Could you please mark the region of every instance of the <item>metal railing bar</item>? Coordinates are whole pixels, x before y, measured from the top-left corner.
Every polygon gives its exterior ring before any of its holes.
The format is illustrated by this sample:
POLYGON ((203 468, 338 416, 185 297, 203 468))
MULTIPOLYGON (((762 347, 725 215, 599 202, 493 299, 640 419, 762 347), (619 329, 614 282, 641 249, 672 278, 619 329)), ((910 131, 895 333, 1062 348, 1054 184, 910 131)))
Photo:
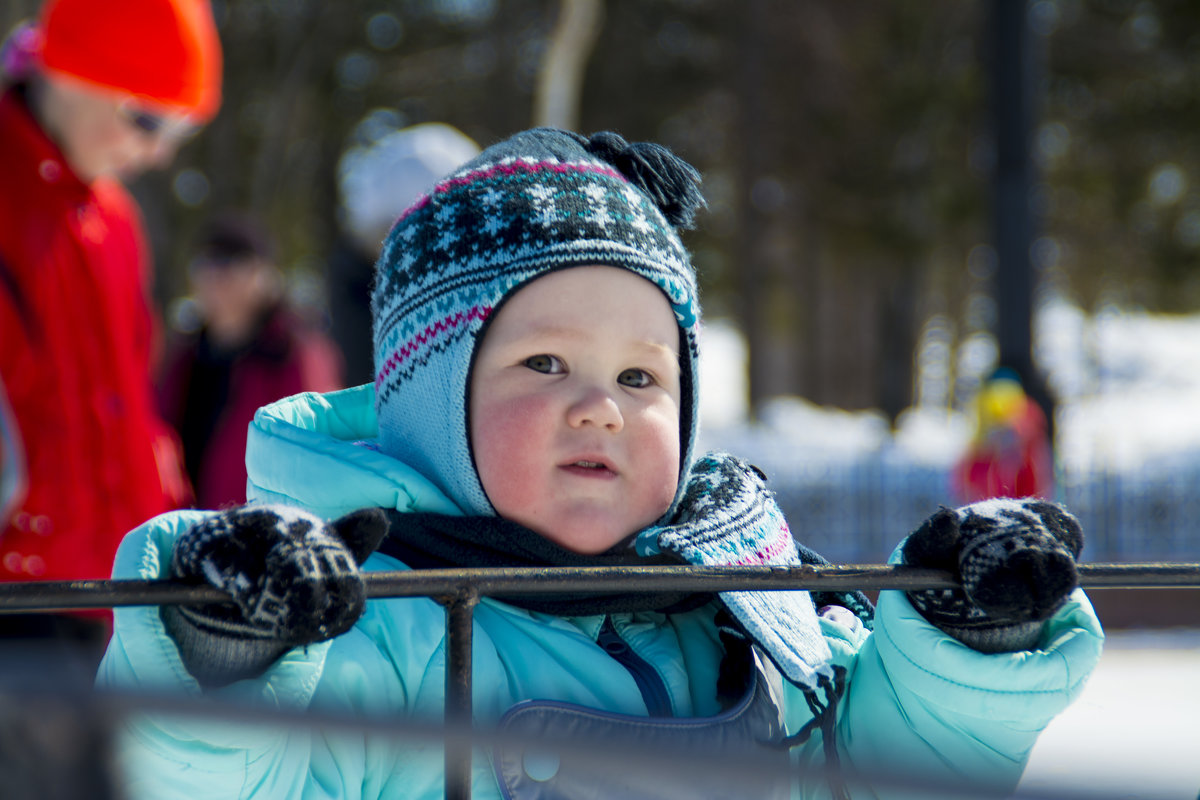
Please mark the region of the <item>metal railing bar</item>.
MULTIPOLYGON (((473 614, 481 596, 471 587, 454 595, 435 599, 445 607, 446 615, 447 649, 445 679, 444 716, 447 726, 469 726, 473 719, 473 696, 472 685, 473 663, 473 614)), ((444 752, 445 800, 471 800, 472 750, 471 742, 457 739, 445 741, 444 752)))
MULTIPOLYGON (((469 727, 472 719, 472 663, 473 613, 482 596, 608 593, 636 590, 712 592, 746 590, 866 590, 945 588, 959 585, 952 574, 942 571, 891 565, 830 565, 787 567, 744 566, 732 567, 698 567, 694 566, 491 568, 365 572, 367 598, 428 596, 445 606, 447 642, 444 713, 446 727, 469 727)), ((148 581, 124 580, 0 583, 0 614, 124 606, 228 602, 228 595, 212 587, 189 585, 166 580, 148 581)), ((1180 563, 1079 565, 1080 584, 1087 588, 1200 588, 1200 564, 1180 563)), ((472 739, 447 736, 444 749, 445 797, 449 800, 471 800, 472 739)))
MULTIPOLYGON (((487 568, 380 571, 364 573, 368 599, 423 596, 450 597, 470 590, 481 596, 513 594, 614 593, 631 590, 716 592, 742 590, 777 591, 810 590, 828 591, 945 588, 959 585, 949 572, 896 565, 833 565, 784 567, 750 566, 708 567, 684 566, 487 568)), ((0 583, 0 613, 72 610, 144 605, 195 604, 227 601, 229 596, 214 587, 189 585, 167 580, 123 579, 0 583)), ((1086 563, 1078 566, 1081 587, 1088 589, 1170 588, 1200 588, 1200 563, 1086 563)))
MULTIPOLYGON (((208 695, 202 697, 144 690, 96 689, 68 682, 66 686, 53 671, 37 671, 29 664, 29 675, 0 674, 0 692, 18 692, 24 702, 40 698, 69 705, 80 713, 94 713, 109 721, 131 714, 165 714, 219 722, 260 726, 267 725, 339 733, 380 735, 415 741, 441 740, 465 748, 493 749, 500 745, 550 750, 606 768, 643 771, 666 781, 671 774, 745 776, 747 780, 771 778, 822 780, 830 773, 823 765, 796 765, 740 753, 737 759, 721 758, 722 753, 651 750, 637 748, 608 737, 557 738, 552 740, 526 731, 502 731, 493 727, 399 715, 369 714, 313 709, 253 706, 208 695)), ((861 770, 844 775, 852 785, 862 784, 912 790, 917 797, 946 798, 995 797, 978 785, 941 783, 885 770, 861 770)), ((1129 797, 1130 788, 1111 785, 1101 787, 1073 784, 1066 786, 1043 785, 1009 795, 1010 800, 1116 800, 1129 797)))

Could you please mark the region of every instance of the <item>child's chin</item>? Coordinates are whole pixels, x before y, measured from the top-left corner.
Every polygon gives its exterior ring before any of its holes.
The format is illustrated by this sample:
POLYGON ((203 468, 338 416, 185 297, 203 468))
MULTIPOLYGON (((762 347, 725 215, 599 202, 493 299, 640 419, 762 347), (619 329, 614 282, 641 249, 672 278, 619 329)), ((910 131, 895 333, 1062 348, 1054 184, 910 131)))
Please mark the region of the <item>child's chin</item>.
POLYGON ((558 507, 537 515, 523 515, 519 513, 501 514, 522 524, 566 550, 582 555, 596 555, 604 553, 631 539, 634 535, 657 522, 665 512, 665 508, 649 508, 635 514, 629 506, 594 498, 585 498, 571 503, 560 503, 558 507))
POLYGON ((577 526, 552 531, 535 531, 566 550, 582 555, 597 555, 610 550, 616 545, 629 537, 630 532, 615 529, 611 526, 599 527, 577 526))

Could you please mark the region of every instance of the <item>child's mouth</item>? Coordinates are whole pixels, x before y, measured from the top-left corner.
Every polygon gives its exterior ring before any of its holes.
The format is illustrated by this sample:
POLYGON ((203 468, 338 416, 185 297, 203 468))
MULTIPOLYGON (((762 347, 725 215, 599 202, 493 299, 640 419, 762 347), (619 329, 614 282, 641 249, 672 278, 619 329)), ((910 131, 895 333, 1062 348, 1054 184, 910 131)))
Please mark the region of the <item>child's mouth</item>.
POLYGON ((568 464, 564 464, 562 468, 574 474, 596 477, 597 476, 610 476, 616 474, 613 470, 605 464, 601 462, 586 460, 579 460, 568 464))

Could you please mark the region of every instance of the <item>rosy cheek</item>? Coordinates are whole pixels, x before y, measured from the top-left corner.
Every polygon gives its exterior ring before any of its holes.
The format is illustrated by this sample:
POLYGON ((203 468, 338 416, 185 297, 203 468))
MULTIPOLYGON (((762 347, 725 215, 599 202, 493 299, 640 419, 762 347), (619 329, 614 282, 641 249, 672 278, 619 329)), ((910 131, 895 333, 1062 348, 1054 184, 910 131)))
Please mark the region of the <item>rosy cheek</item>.
POLYGON ((656 521, 669 507, 674 498, 679 478, 679 440, 677 432, 677 421, 667 416, 653 424, 639 440, 641 446, 637 449, 637 461, 645 466, 643 489, 648 518, 646 525, 656 521))
MULTIPOLYGON (((650 517, 646 524, 651 524, 658 520, 670 507, 675 496, 677 485, 676 481, 662 483, 654 503, 652 504, 654 511, 649 515, 650 517)), ((671 475, 677 474, 677 466, 676 471, 672 472, 664 471, 664 475, 670 474, 671 475)))
POLYGON ((544 445, 528 423, 530 417, 523 405, 515 403, 495 403, 479 410, 478 423, 473 423, 473 446, 476 465, 483 488, 493 506, 499 511, 526 502, 528 493, 535 484, 533 453, 544 445))

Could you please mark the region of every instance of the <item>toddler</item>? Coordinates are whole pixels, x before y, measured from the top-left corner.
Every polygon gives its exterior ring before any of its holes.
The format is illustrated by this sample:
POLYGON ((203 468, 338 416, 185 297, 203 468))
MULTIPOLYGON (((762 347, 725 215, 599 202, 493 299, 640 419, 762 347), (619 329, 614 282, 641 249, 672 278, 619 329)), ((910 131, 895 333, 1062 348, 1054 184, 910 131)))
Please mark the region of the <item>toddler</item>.
MULTIPOLYGON (((703 204, 696 171, 658 145, 537 128, 496 144, 443 180, 395 223, 379 258, 373 304, 376 384, 325 395, 301 394, 259 410, 251 427, 247 455, 250 505, 220 512, 178 512, 152 520, 128 536, 117 559, 116 576, 208 582, 231 593, 234 605, 118 609, 115 634, 98 679, 102 685, 164 688, 264 705, 441 719, 446 661, 445 612, 432 598, 363 599, 362 571, 442 567, 823 563, 795 540, 757 469, 727 454, 696 455, 699 306, 693 269, 677 234, 703 204)), ((898 797, 885 782, 869 788, 845 775, 898 770, 927 781, 964 780, 989 791, 1012 791, 1039 731, 1077 695, 1100 653, 1101 629, 1074 577, 1080 528, 1061 508, 1036 500, 999 500, 936 513, 898 548, 894 559, 961 574, 963 590, 882 593, 877 610, 859 593, 662 591, 653 585, 620 595, 485 597, 474 612, 473 722, 505 733, 493 751, 473 754, 475 797, 898 797), (597 766, 552 743, 590 736, 659 756, 709 753, 743 769, 645 772, 625 763, 597 766)), ((372 733, 274 732, 144 715, 127 721, 122 760, 133 796, 437 798, 444 792, 440 745, 420 746, 372 733)))

